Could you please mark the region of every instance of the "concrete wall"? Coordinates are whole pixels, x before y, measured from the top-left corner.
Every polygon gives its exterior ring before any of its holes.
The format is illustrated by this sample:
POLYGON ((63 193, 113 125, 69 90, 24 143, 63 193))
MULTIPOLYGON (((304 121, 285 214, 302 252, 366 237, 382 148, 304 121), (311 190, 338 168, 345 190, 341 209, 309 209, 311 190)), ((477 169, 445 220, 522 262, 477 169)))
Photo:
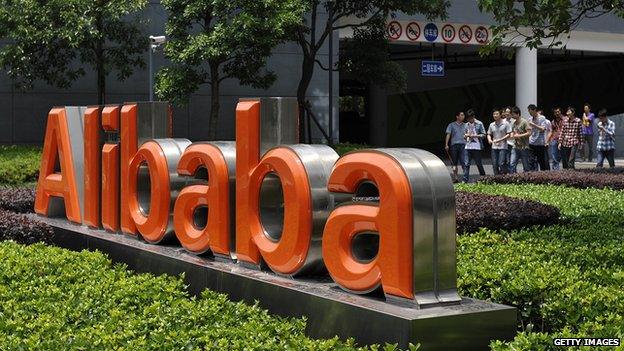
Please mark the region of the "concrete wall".
MULTIPOLYGON (((96 88, 96 74, 90 70, 86 76, 75 82, 70 89, 62 90, 39 83, 33 90, 26 92, 15 91, 12 82, 4 72, 0 72, 0 104, 3 108, 0 113, 0 143, 19 143, 38 144, 42 142, 46 117, 50 107, 64 105, 92 105, 97 103, 96 88)), ((301 51, 295 43, 286 43, 275 48, 273 56, 268 60, 268 68, 277 73, 278 79, 273 86, 266 90, 255 89, 240 86, 236 80, 227 80, 222 83, 220 100, 221 106, 219 125, 217 136, 222 140, 234 139, 234 125, 235 107, 239 97, 274 96, 295 96, 301 69, 301 51)), ((210 93, 209 86, 204 86, 193 95, 188 105, 174 108, 174 136, 185 137, 195 141, 206 139, 210 101, 210 93)), ((141 70, 137 69, 131 77, 123 82, 117 81, 114 72, 107 79, 107 103, 120 103, 128 101, 143 101, 148 99, 149 78, 147 69, 141 70)), ((308 92, 308 97, 325 128, 328 120, 328 73, 317 68, 308 92)), ((145 36, 163 34, 167 15, 160 2, 152 0, 141 16, 149 21, 145 28, 145 36)), ((161 52, 154 55, 155 70, 167 64, 161 52)), ((338 107, 338 74, 334 73, 334 104, 336 112, 338 107)), ((319 59, 326 67, 328 59, 328 44, 320 50, 319 59)), ((338 36, 336 32, 334 43, 335 62, 338 58, 338 36)), ((320 134, 315 130, 313 136, 317 141, 321 141, 320 134)), ((338 123, 335 117, 335 131, 338 136, 338 123)), ((324 15, 319 15, 319 21, 324 20, 324 15)), ((148 59, 146 47, 145 58, 146 64, 148 59)))

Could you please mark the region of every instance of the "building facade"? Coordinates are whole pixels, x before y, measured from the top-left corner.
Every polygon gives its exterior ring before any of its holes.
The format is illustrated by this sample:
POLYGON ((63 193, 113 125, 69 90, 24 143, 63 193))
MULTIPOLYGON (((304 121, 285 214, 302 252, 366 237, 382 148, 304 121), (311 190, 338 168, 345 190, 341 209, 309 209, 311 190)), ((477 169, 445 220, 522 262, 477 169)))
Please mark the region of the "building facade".
MULTIPOLYGON (((11 79, 6 76, 5 72, 0 72, 0 104, 3 108, 0 114, 0 144, 42 144, 47 114, 53 106, 93 105, 97 103, 95 71, 87 71, 86 75, 78 80, 68 89, 60 89, 42 84, 38 84, 31 91, 17 91, 11 79)), ((277 74, 277 80, 268 90, 263 90, 242 86, 235 80, 227 80, 222 83, 220 100, 221 106, 217 136, 219 140, 233 140, 235 108, 239 98, 272 96, 295 97, 300 76, 302 59, 301 50, 297 44, 290 42, 276 47, 268 61, 268 68, 277 74)), ((193 141, 207 140, 208 134, 208 119, 210 108, 210 87, 206 85, 201 87, 191 98, 187 106, 174 106, 173 119, 174 136, 187 138, 193 141)), ((117 81, 114 71, 107 79, 106 102, 112 104, 135 101, 145 101, 149 99, 149 73, 147 69, 136 69, 133 75, 124 81, 117 81)), ((308 93, 308 98, 321 124, 327 131, 328 111, 328 72, 316 69, 308 93)), ((148 6, 139 16, 147 22, 144 28, 144 36, 164 35, 167 13, 159 1, 151 0, 148 6)), ((155 71, 166 65, 167 61, 161 51, 154 54, 154 63, 155 71)), ((319 52, 318 59, 327 66, 329 49, 327 43, 319 52)), ((334 73, 334 106, 338 106, 338 74, 334 73)), ((313 126, 312 130, 313 140, 322 141, 321 135, 313 126)), ((338 58, 338 32, 335 36, 335 62, 338 58)), ((148 47, 145 51, 145 62, 148 63, 148 47)), ((317 21, 322 21, 326 15, 320 14, 317 21)), ((338 134, 337 120, 335 133, 336 139, 338 134)))
MULTIPOLYGON (((601 108, 607 108, 611 116, 624 113, 624 101, 620 98, 624 93, 624 20, 611 14, 593 19, 584 19, 571 33, 569 38, 562 38, 565 47, 551 48, 545 45, 537 50, 529 50, 519 42, 510 41, 494 55, 481 57, 479 49, 492 35, 488 28, 495 23, 489 14, 480 12, 476 1, 452 1, 447 20, 441 21, 428 21, 425 17, 401 14, 388 20, 388 36, 391 41, 390 57, 404 68, 408 78, 407 92, 396 92, 376 86, 368 86, 357 89, 342 88, 354 84, 348 76, 342 75, 341 91, 353 91, 365 98, 366 111, 359 122, 369 127, 359 129, 359 141, 375 145, 421 147, 442 156, 445 125, 454 120, 456 112, 471 108, 477 111, 478 118, 488 123, 492 120, 491 111, 494 107, 519 106, 526 116, 528 104, 536 104, 550 117, 552 108, 573 106, 581 115, 583 104, 590 103, 595 113, 601 108), (431 76, 424 71, 423 60, 444 62, 444 74, 431 76)), ((354 115, 349 106, 341 115, 341 126, 348 128, 343 115, 348 119, 354 115)), ((340 32, 341 40, 347 40, 352 35, 348 29, 340 32)), ((624 155, 624 148, 620 148, 619 155, 624 155)))

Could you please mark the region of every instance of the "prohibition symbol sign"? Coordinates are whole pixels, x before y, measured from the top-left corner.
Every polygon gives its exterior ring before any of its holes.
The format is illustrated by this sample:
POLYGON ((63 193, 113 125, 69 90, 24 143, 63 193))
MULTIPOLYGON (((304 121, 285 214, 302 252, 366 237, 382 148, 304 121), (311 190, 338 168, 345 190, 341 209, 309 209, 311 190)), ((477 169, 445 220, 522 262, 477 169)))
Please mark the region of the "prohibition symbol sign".
POLYGON ((462 43, 468 43, 472 38, 472 30, 469 26, 465 25, 463 25, 459 30, 459 38, 462 43))
POLYGON ((409 40, 414 41, 418 40, 421 34, 421 30, 419 25, 414 22, 412 22, 407 25, 406 30, 406 36, 407 36, 409 40))
POLYGON ((484 44, 488 42, 489 36, 488 30, 485 27, 481 26, 475 30, 475 40, 480 44, 484 44))
POLYGON ((402 27, 400 23, 396 21, 393 21, 388 24, 387 30, 388 36, 390 39, 395 40, 399 39, 402 33, 402 27))
POLYGON ((452 25, 448 24, 447 24, 442 27, 442 39, 446 42, 450 42, 454 40, 456 33, 455 29, 452 25))

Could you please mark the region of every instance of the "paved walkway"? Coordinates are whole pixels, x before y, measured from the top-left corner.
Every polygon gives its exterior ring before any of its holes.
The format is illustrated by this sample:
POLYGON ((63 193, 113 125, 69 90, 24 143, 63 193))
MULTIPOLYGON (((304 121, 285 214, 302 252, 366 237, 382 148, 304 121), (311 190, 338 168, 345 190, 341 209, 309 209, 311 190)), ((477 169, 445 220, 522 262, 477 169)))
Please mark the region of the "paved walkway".
MULTIPOLYGON (((596 166, 596 162, 582 162, 578 160, 576 162, 576 168, 580 169, 595 168, 596 166)), ((477 166, 473 164, 470 169, 470 182, 475 182, 479 177, 477 166)), ((484 159, 483 164, 487 175, 492 175, 493 171, 491 161, 491 159, 484 159)), ((615 162, 616 167, 624 167, 624 159, 616 159, 615 162)), ((445 164, 446 164, 450 172, 452 172, 452 168, 449 161, 445 159, 445 164)), ((459 176, 461 180, 462 171, 460 166, 459 168, 459 176)), ((518 165, 519 173, 522 169, 522 165, 518 165)), ((609 162, 605 161, 605 167, 608 167, 608 163, 609 162)))

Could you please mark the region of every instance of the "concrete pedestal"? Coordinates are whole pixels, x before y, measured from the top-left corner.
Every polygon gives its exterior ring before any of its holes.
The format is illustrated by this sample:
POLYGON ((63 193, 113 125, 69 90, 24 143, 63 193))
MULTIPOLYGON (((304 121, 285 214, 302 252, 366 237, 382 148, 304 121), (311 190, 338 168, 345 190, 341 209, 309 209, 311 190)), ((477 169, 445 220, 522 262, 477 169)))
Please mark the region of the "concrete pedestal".
POLYGON ((56 245, 74 250, 99 250, 109 255, 113 261, 127 264, 129 268, 138 272, 163 273, 177 275, 183 272, 191 293, 198 294, 205 288, 228 294, 232 300, 259 301, 261 306, 278 315, 296 317, 304 316, 308 317, 307 334, 316 338, 329 338, 337 335, 341 338, 353 337, 360 344, 385 343, 397 343, 405 349, 409 343, 421 343, 421 350, 485 350, 492 339, 512 339, 516 331, 516 308, 465 298, 459 304, 421 309, 416 309, 385 302, 382 298, 350 294, 341 290, 328 278, 288 279, 271 273, 245 268, 233 262, 224 262, 188 254, 180 246, 151 245, 133 237, 96 230, 70 223, 63 219, 37 217, 54 228, 56 245))

